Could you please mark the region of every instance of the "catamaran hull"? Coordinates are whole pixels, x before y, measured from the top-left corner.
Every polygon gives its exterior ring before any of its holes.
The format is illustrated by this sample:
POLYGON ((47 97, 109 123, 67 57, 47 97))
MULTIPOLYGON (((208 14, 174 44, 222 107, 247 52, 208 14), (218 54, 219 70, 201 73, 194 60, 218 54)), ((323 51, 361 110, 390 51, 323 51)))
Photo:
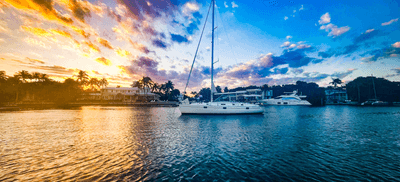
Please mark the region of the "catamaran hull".
POLYGON ((205 108, 202 106, 198 107, 194 107, 189 105, 190 106, 179 106, 180 110, 183 115, 191 114, 196 115, 228 115, 247 114, 263 114, 264 110, 263 109, 259 107, 255 108, 248 107, 248 109, 245 108, 247 107, 239 108, 241 107, 234 108, 224 107, 226 108, 218 106, 207 106, 209 107, 205 108))

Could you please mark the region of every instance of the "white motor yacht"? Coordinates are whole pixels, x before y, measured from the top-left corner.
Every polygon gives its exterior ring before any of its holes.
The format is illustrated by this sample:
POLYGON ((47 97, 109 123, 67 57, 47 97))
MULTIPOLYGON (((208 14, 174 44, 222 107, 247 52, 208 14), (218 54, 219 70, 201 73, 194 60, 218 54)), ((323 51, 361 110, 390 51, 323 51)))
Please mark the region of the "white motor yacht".
POLYGON ((261 104, 266 105, 310 105, 312 104, 305 100, 302 100, 302 98, 306 98, 306 96, 299 96, 297 95, 297 91, 292 91, 294 92, 286 92, 285 91, 286 95, 282 95, 272 99, 266 99, 259 101, 261 104))

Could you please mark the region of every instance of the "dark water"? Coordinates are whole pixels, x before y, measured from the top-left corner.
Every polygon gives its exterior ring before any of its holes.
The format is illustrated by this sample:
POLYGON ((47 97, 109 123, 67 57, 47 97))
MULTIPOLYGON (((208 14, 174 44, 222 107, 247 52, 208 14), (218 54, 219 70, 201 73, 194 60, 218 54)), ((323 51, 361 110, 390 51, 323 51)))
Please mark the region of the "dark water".
POLYGON ((225 181, 229 180, 234 181, 391 181, 400 180, 400 108, 391 107, 368 108, 341 106, 313 107, 272 107, 265 107, 265 116, 180 116, 179 108, 90 107, 84 107, 72 110, 45 110, 10 112, 0 113, 0 181, 95 181, 134 181, 138 180, 153 181, 171 180, 176 181, 225 181))

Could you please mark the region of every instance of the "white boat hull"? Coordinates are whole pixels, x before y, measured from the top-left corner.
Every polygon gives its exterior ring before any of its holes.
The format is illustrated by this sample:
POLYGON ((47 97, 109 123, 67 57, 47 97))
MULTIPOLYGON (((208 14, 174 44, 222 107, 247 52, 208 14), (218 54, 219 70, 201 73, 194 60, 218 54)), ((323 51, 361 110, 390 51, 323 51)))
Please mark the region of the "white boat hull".
POLYGON ((179 110, 180 110, 182 114, 202 114, 219 115, 223 115, 244 114, 263 114, 264 111, 263 108, 257 105, 252 104, 232 103, 196 103, 192 104, 183 104, 179 106, 179 110))
POLYGON ((264 105, 303 105, 308 106, 306 105, 311 105, 308 101, 304 100, 290 100, 274 99, 267 99, 259 101, 264 105))

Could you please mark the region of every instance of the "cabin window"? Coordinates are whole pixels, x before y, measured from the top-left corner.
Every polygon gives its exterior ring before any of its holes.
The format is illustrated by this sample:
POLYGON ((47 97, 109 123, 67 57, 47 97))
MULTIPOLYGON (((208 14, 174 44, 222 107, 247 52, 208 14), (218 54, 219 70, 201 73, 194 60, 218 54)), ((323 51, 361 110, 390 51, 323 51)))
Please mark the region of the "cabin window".
POLYGON ((289 104, 286 102, 284 102, 284 104, 289 104))
POLYGON ((226 109, 226 107, 223 107, 223 109, 226 109))
POLYGON ((281 104, 281 102, 279 102, 276 104, 281 104))
POLYGON ((207 107, 208 106, 204 106, 205 110, 207 107))
POLYGON ((246 107, 246 109, 249 109, 249 107, 246 107))
POLYGON ((223 105, 227 105, 225 104, 220 104, 223 105))
POLYGON ((234 105, 236 104, 231 104, 234 105))
POLYGON ((240 105, 243 106, 243 104, 240 105))

